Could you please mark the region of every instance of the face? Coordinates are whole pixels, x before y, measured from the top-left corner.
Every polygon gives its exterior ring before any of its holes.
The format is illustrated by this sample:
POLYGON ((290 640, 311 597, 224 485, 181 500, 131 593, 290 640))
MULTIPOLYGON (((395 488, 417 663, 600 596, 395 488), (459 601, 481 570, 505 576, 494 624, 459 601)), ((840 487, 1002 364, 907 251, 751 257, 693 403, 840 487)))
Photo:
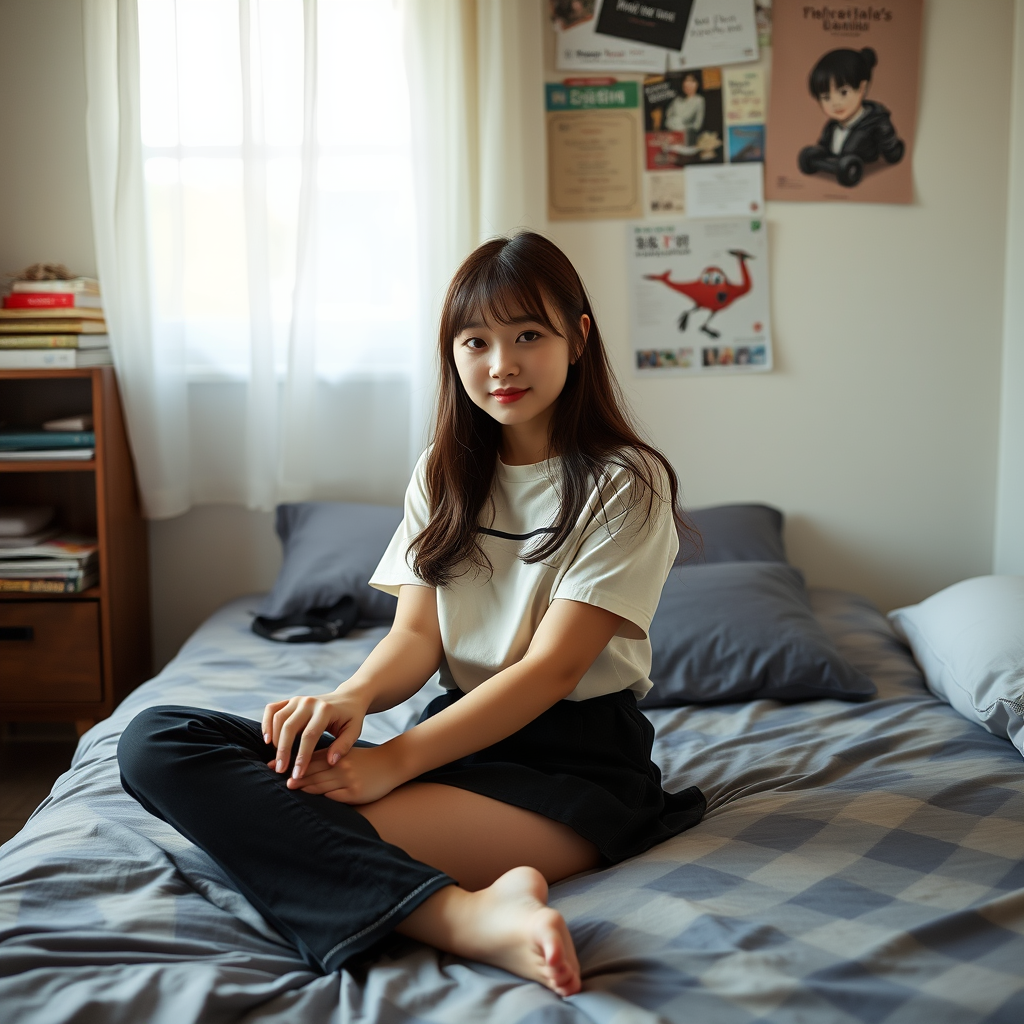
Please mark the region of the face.
POLYGON ((841 123, 847 121, 860 110, 867 91, 868 83, 864 82, 857 88, 847 85, 837 86, 833 79, 831 83, 829 93, 820 95, 819 99, 822 109, 826 116, 841 123))
MULTIPOLYGON (((465 328, 454 338, 454 360, 460 379, 472 402, 505 427, 524 425, 541 417, 543 422, 549 421, 566 380, 571 360, 570 345, 565 336, 524 314, 510 324, 501 324, 489 318, 465 328)), ((585 313, 580 320, 585 338, 591 323, 585 313)), ((549 307, 547 311, 553 323, 560 323, 549 307)))
POLYGON ((691 75, 685 77, 682 82, 684 94, 688 97, 694 96, 698 90, 698 84, 695 78, 691 75))

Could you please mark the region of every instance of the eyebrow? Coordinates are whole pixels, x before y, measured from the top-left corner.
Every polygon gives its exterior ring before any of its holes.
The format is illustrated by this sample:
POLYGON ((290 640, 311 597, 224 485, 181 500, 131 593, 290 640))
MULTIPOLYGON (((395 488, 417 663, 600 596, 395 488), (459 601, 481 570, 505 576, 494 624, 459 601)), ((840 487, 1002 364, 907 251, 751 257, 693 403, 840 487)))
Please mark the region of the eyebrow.
MULTIPOLYGON (((509 325, 515 325, 525 323, 535 323, 544 326, 544 321, 539 319, 531 314, 522 314, 505 321, 500 321, 501 323, 509 325)), ((489 326, 486 323, 474 321, 464 325, 461 331, 485 329, 489 326)))

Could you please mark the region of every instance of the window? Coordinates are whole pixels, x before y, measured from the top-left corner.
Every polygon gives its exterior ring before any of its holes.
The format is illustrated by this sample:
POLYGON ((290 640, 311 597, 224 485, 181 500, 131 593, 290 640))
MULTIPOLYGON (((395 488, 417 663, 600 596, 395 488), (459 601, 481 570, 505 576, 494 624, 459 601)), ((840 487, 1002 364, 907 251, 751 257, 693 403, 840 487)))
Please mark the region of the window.
POLYGON ((313 359, 316 375, 322 379, 407 374, 411 362, 416 274, 410 120, 398 17, 391 0, 240 0, 139 0, 142 141, 153 283, 155 342, 183 348, 190 378, 247 378, 260 352, 272 351, 275 371, 282 377, 295 359, 313 359))

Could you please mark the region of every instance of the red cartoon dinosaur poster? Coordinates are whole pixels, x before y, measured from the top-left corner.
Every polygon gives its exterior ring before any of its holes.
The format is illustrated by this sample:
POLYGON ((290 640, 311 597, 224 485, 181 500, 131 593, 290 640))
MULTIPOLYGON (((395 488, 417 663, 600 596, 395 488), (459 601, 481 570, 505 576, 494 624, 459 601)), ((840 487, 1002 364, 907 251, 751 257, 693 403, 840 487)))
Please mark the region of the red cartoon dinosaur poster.
POLYGON ((772 368, 766 233, 762 219, 732 218, 719 220, 697 219, 631 225, 629 236, 630 253, 631 333, 635 372, 638 376, 750 372, 765 372, 772 368))

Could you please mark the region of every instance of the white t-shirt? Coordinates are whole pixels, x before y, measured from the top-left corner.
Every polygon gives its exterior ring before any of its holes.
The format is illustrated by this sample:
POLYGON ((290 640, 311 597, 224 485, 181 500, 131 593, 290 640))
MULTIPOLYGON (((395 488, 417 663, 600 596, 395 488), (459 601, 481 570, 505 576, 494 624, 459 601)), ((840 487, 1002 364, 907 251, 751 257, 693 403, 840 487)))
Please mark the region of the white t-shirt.
MULTIPOLYGON (((670 503, 656 498, 646 521, 646 497, 627 515, 630 481, 623 469, 614 468, 604 490, 604 510, 591 520, 588 511, 597 495, 596 485, 573 531, 555 554, 544 562, 526 563, 519 558, 556 524, 559 508, 557 485, 558 459, 533 465, 509 467, 498 461, 491 498, 481 512, 478 542, 493 566, 493 573, 471 569, 451 585, 437 590, 438 615, 445 658, 441 667, 441 684, 468 692, 492 676, 522 659, 544 614, 553 599, 567 599, 601 607, 626 620, 567 699, 582 700, 631 688, 639 699, 650 690, 651 644, 646 634, 679 546, 670 503)), ((371 586, 396 596, 402 584, 424 585, 406 559, 410 543, 425 527, 430 517, 424 454, 418 462, 406 494, 404 518, 370 581, 371 586)))

